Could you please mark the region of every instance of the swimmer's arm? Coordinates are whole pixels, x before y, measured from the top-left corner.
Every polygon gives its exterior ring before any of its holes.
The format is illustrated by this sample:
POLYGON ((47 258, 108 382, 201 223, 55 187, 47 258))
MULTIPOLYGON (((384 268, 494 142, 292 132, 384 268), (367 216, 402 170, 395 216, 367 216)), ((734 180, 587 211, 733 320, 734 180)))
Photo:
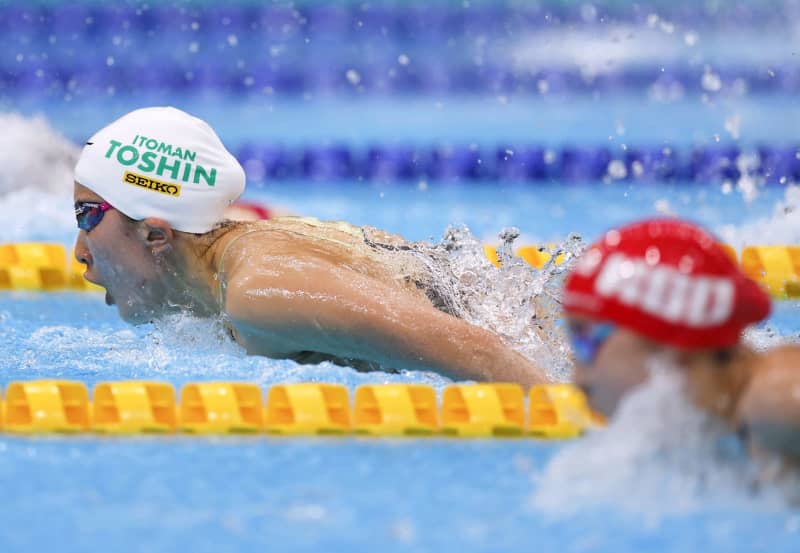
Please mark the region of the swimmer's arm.
POLYGON ((782 347, 763 355, 761 366, 754 373, 739 403, 737 411, 739 424, 746 428, 750 445, 755 449, 770 451, 794 462, 800 462, 800 347, 782 347))
POLYGON ((226 292, 226 310, 235 326, 246 329, 287 356, 309 350, 344 358, 374 361, 388 368, 432 370, 460 379, 513 382, 528 385, 547 381, 544 373, 529 360, 503 343, 497 335, 437 310, 425 300, 403 288, 394 287, 344 267, 311 257, 293 259, 290 267, 284 262, 280 270, 258 272, 249 266, 231 273, 226 292))

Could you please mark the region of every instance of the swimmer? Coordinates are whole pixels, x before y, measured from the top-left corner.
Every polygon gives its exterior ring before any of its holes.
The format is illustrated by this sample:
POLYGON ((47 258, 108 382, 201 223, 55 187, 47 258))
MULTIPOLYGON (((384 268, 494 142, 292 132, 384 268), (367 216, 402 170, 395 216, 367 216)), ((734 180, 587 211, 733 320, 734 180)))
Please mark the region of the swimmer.
POLYGON ((593 408, 610 417, 624 396, 648 378, 647 363, 658 357, 681 372, 687 397, 700 408, 727 423, 731 430, 746 438, 751 451, 769 450, 791 461, 800 461, 800 347, 789 344, 766 352, 755 352, 741 342, 743 329, 768 317, 771 301, 758 285, 746 277, 713 236, 693 224, 673 219, 653 219, 612 230, 584 252, 565 282, 563 301, 575 357, 575 382, 584 390, 593 408))
POLYGON ((225 211, 242 193, 246 182, 243 170, 207 123, 172 107, 135 110, 102 129, 86 142, 75 169, 74 201, 79 230, 75 248, 76 259, 86 265, 85 278, 106 288, 106 303, 116 304, 121 317, 132 324, 145 323, 170 313, 187 312, 200 317, 221 316, 234 339, 251 354, 315 363, 326 360, 365 369, 430 369, 459 379, 506 381, 530 384, 545 382, 545 375, 534 363, 504 343, 499 336, 448 313, 447 295, 437 288, 425 260, 414 254, 413 244, 376 229, 307 218, 288 217, 252 222, 225 221, 225 211))

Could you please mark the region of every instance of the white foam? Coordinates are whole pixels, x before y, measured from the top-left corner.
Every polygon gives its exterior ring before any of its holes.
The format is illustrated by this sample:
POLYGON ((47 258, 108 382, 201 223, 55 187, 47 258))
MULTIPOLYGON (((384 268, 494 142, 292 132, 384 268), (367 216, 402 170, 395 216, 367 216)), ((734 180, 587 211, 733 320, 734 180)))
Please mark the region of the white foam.
POLYGON ((584 247, 578 236, 570 236, 563 243, 556 245, 550 262, 540 269, 534 268, 512 253, 519 233, 515 228, 504 229, 499 235, 502 244, 498 251, 501 267, 495 267, 487 260, 482 243, 475 238, 466 226, 451 226, 446 230, 441 242, 430 245, 415 243, 417 257, 426 264, 431 272, 436 289, 444 297, 448 311, 476 325, 498 334, 511 346, 547 370, 549 376, 556 380, 566 380, 571 369, 569 347, 560 323, 560 297, 563 280, 575 257, 584 247), (559 253, 564 253, 564 261, 557 266, 554 261, 559 253))
POLYGON ((776 203, 772 216, 739 225, 726 225, 716 230, 723 240, 737 248, 750 245, 789 244, 800 243, 800 186, 788 186, 785 192, 783 201, 776 203))
POLYGON ((0 124, 4 132, 0 134, 0 165, 3 169, 0 173, 0 196, 16 191, 33 189, 60 195, 72 195, 73 169, 79 153, 78 147, 53 129, 43 117, 27 118, 15 113, 0 113, 0 124))
POLYGON ((4 212, 14 217, 7 216, 0 232, 0 241, 61 241, 76 228, 72 211, 73 169, 79 152, 78 147, 55 131, 44 119, 39 117, 30 119, 14 113, 0 113, 0 125, 5 130, 0 135, 0 193, 4 212))
POLYGON ((612 506, 653 519, 707 509, 711 505, 752 507, 755 503, 765 508, 783 508, 784 500, 776 488, 758 488, 757 468, 748 458, 741 445, 719 422, 700 412, 685 399, 679 374, 664 360, 654 360, 649 381, 624 400, 609 427, 563 448, 536 479, 538 486, 531 500, 534 509, 558 517, 592 507, 612 506))
POLYGON ((43 191, 32 188, 13 191, 0 198, 2 202, 2 209, 5 214, 3 224, 0 228, 0 242, 16 242, 31 241, 54 242, 66 242, 65 237, 73 238, 78 232, 73 211, 71 189, 68 194, 57 194, 47 191, 43 191))
POLYGON ((765 324, 767 325, 756 327, 750 327, 745 330, 743 337, 744 343, 750 347, 758 351, 764 351, 772 348, 778 346, 791 343, 797 344, 798 336, 794 333, 784 334, 772 324, 765 324))
POLYGON ((622 66, 654 64, 668 65, 691 59, 695 62, 702 61, 712 66, 729 64, 734 61, 759 66, 775 63, 776 57, 781 58, 787 42, 791 42, 794 30, 790 27, 771 30, 768 36, 756 30, 738 29, 734 32, 716 32, 708 30, 703 33, 702 40, 696 31, 687 29, 688 33, 675 33, 675 25, 656 16, 645 25, 607 24, 596 26, 566 28, 562 26, 539 29, 510 44, 505 51, 501 50, 496 54, 511 56, 518 70, 533 70, 552 67, 578 67, 585 78, 589 79, 596 75, 617 72, 622 66))

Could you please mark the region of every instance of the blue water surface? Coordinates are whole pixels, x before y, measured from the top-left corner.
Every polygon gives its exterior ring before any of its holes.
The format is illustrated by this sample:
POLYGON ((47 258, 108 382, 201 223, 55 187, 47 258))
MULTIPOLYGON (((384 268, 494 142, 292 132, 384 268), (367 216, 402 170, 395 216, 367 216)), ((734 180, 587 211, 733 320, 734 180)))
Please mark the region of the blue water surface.
MULTIPOLYGON (((537 478, 558 451, 574 445, 521 440, 464 441, 443 439, 375 440, 352 438, 315 439, 160 437, 135 438, 63 437, 30 438, 0 437, 0 486, 7 500, 0 502, 0 543, 8 550, 218 551, 223 550, 334 551, 593 551, 796 551, 800 538, 800 512, 787 507, 767 508, 757 501, 728 505, 711 493, 699 511, 660 514, 631 512, 589 502, 566 514, 534 506, 537 478)), ((179 385, 190 381, 237 380, 256 382, 263 388, 275 383, 309 381, 342 383, 351 388, 366 382, 421 382, 440 389, 450 381, 431 373, 362 373, 328 364, 303 368, 291 362, 246 356, 214 323, 178 317, 155 326, 127 327, 97 294, 66 293, 44 294, 0 294, 0 383, 33 378, 71 378, 92 385, 103 380, 156 379, 179 385)), ((769 217, 783 190, 766 189, 751 204, 717 186, 689 187, 681 185, 650 187, 600 183, 592 188, 557 186, 535 188, 499 184, 470 187, 431 183, 428 188, 357 183, 335 186, 296 183, 251 190, 249 198, 277 203, 304 214, 378 225, 419 240, 438 236, 449 222, 466 222, 478 236, 491 238, 503 225, 516 224, 530 239, 555 239, 577 231, 589 239, 612 224, 656 212, 655 201, 664 200, 678 212, 715 226, 769 217)), ((796 335, 800 329, 796 302, 779 304, 769 324, 784 336, 796 335)), ((73 232, 56 231, 50 238, 69 244, 73 232)), ((644 502, 657 506, 670 498, 645 497, 644 502)))
MULTIPOLYGON (((614 466, 614 457, 585 458, 599 481, 612 472, 628 485, 617 496, 636 496, 642 508, 632 511, 607 501, 577 501, 566 511, 534 503, 545 470, 582 442, 557 443, 532 440, 497 440, 229 437, 0 437, 0 547, 3 551, 114 552, 233 551, 412 552, 688 552, 800 552, 800 509, 761 501, 743 484, 721 493, 698 479, 694 492, 699 508, 669 508, 681 490, 669 490, 676 468, 663 468, 664 494, 639 485, 637 466, 614 466)), ((68 52, 67 39, 28 41, 24 27, 5 38, 4 67, 21 64, 32 80, 29 88, 3 89, 0 111, 44 116, 55 130, 79 144, 116 117, 143 105, 174 105, 208 120, 232 152, 249 143, 300 147, 339 143, 360 152, 372 145, 477 145, 485 151, 520 145, 606 147, 619 159, 627 149, 672 146, 684 154, 694 147, 733 144, 747 151, 759 146, 796 144, 800 107, 791 87, 769 87, 770 93, 730 93, 728 75, 720 92, 697 81, 678 98, 659 99, 649 92, 650 80, 619 95, 592 89, 577 95, 499 90, 495 93, 402 95, 305 93, 293 95, 267 93, 227 94, 220 88, 163 91, 157 86, 158 68, 125 68, 154 77, 154 85, 134 93, 122 89, 39 90, 34 72, 40 62, 60 70, 59 54, 83 62, 85 51, 68 52)), ((764 186, 752 200, 721 183, 633 183, 627 180, 590 183, 420 182, 251 182, 244 198, 303 215, 377 226, 415 240, 438 240, 450 224, 465 224, 483 242, 494 243, 503 227, 516 226, 524 244, 557 242, 575 232, 589 243, 610 227, 644 216, 675 214, 698 221, 716 232, 771 220, 786 191, 783 186, 764 186)), ((176 316, 156 325, 129 327, 103 301, 102 294, 61 293, 45 294, 0 293, 0 385, 34 378, 68 378, 94 385, 109 380, 153 379, 179 386, 192 381, 229 380, 254 382, 263 388, 285 382, 336 382, 353 389, 363 383, 415 382, 441 389, 451 381, 427 372, 365 373, 329 364, 310 366, 246 355, 215 323, 176 316)), ((673 49, 646 61, 656 70, 676 58, 709 72, 742 65, 751 73, 795 65, 790 40, 795 33, 789 20, 786 34, 719 26, 717 34, 685 24, 665 35, 673 49), (685 40, 696 30, 700 53, 685 40)), ((72 244, 75 236, 68 194, 40 199, 51 218, 32 226, 20 239, 72 244)), ((783 338, 799 336, 798 302, 780 302, 765 326, 783 338)), ((22 205, 0 198, 0 237, 19 220, 22 205)), ((103 63, 122 65, 125 58, 113 43, 100 42, 94 55, 103 63)), ((186 55, 189 37, 156 37, 158 48, 186 55)), ((318 63, 322 72, 330 65, 294 48, 297 63, 318 63)), ((14 151, 9 158, 42 163, 34 151, 14 151)), ((234 68, 236 50, 225 49, 218 57, 234 68)), ((394 64, 404 45, 384 44, 394 64)), ((433 57, 447 51, 443 34, 440 49, 419 46, 433 57)), ((563 493, 574 498, 578 484, 563 480, 563 493)), ((478 51, 479 36, 467 35, 466 44, 478 51)), ((763 237, 754 231, 741 239, 754 243, 763 237)), ((135 44, 122 43, 131 56, 140 54, 135 44)), ((649 7, 636 8, 644 27, 649 7)), ((631 448, 647 438, 631 435, 631 448)), ((252 47, 243 34, 239 49, 252 47)), ((292 37, 305 45, 305 32, 292 37)), ((715 2, 706 5, 712 21, 715 2)), ((779 242, 798 240, 788 233, 779 242)), ((457 57, 473 57, 466 48, 457 57)))
POLYGON ((719 505, 692 516, 673 516, 650 521, 610 510, 588 509, 564 520, 530 508, 531 471, 543 467, 553 448, 529 441, 444 441, 440 440, 364 441, 351 439, 285 440, 260 438, 207 440, 178 438, 121 440, 73 438, 36 439, 8 438, 0 441, 0 478, 7 500, 2 503, 2 542, 7 550, 24 549, 72 551, 111 549, 118 551, 214 551, 227 550, 332 551, 510 551, 515 550, 572 551, 796 551, 799 518, 791 513, 745 512, 719 505))

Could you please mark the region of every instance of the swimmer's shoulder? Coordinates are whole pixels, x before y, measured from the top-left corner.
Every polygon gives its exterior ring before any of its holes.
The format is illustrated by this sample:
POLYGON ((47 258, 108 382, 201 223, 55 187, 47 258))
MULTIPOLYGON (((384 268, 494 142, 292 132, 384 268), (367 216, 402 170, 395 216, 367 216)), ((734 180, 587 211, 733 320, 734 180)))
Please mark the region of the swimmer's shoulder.
POLYGON ((324 238, 328 236, 345 236, 361 240, 363 236, 363 228, 343 221, 325 221, 312 217, 290 216, 282 216, 260 221, 242 223, 245 232, 238 234, 242 236, 246 235, 251 239, 258 237, 262 238, 267 233, 285 234, 297 237, 305 237, 324 238))
POLYGON ((766 351, 759 356, 762 358, 764 363, 769 365, 776 364, 783 365, 788 364, 796 367, 799 372, 800 370, 800 344, 782 344, 766 351))
POLYGON ((800 424, 800 346, 793 344, 784 344, 756 354, 752 357, 749 382, 742 401, 743 410, 771 411, 775 412, 782 411, 800 424))
POLYGON ((786 370, 795 373, 800 385, 800 344, 783 344, 760 353, 756 356, 754 364, 754 372, 786 370))
POLYGON ((215 250, 213 256, 215 260, 215 265, 220 266, 223 262, 229 260, 229 255, 237 249, 241 248, 244 243, 249 242, 245 238, 257 235, 263 230, 266 230, 263 225, 268 221, 244 222, 239 221, 230 223, 228 228, 222 236, 214 242, 214 246, 215 250))
POLYGON ((771 403, 775 399, 779 403, 796 403, 798 416, 800 418, 800 346, 795 344, 784 344, 765 351, 752 354, 748 359, 749 379, 740 403, 743 410, 751 410, 756 405, 771 403), (790 396, 785 396, 788 390, 790 396))
POLYGON ((236 223, 219 239, 214 256, 217 275, 227 279, 247 268, 261 268, 273 261, 277 263, 287 255, 294 258, 307 257, 315 251, 320 254, 319 248, 308 247, 311 242, 329 243, 347 247, 364 240, 361 228, 339 221, 328 222, 308 217, 285 216, 261 221, 236 223))

